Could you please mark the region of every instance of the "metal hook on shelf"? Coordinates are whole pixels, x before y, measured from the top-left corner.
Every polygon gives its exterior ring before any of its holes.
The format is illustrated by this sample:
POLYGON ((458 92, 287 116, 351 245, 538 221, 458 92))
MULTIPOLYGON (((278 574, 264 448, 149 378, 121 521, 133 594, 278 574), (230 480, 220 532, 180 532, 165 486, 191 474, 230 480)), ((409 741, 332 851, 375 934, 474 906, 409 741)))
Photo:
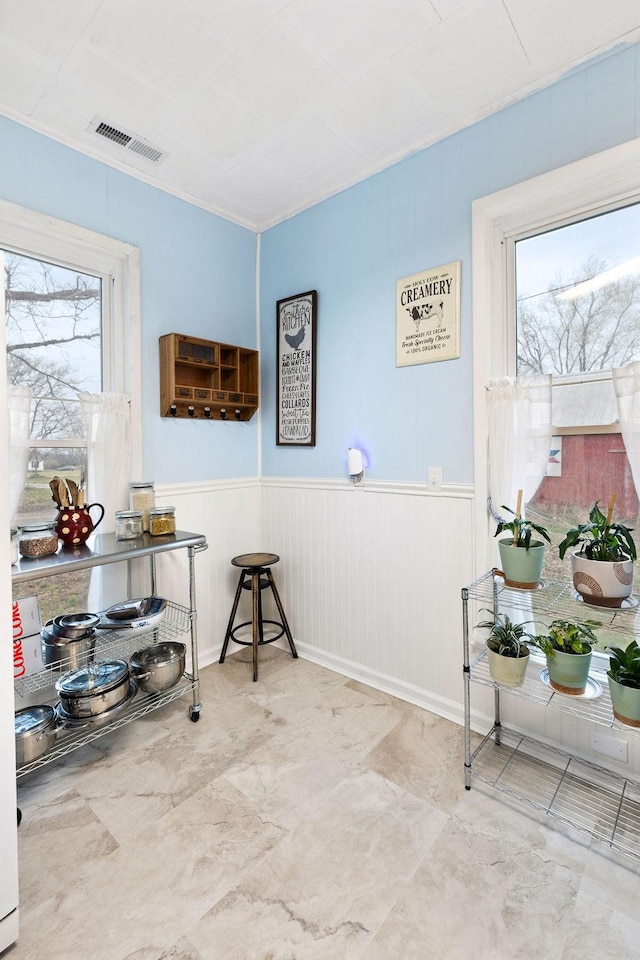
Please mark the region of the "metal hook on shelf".
POLYGON ((211 409, 209 406, 205 406, 203 411, 204 413, 205 418, 209 419, 211 416, 211 409))
POLYGON ((225 408, 221 408, 220 411, 220 418, 225 421, 227 417, 227 413, 225 408))
POLYGON ((234 412, 236 420, 240 420, 241 418, 241 410, 236 408, 234 412))
POLYGON ((193 405, 189 405, 187 409, 187 410, 189 417, 195 417, 195 408, 193 405))
POLYGON ((176 404, 172 404, 170 407, 169 411, 172 416, 177 416, 177 408, 176 404))

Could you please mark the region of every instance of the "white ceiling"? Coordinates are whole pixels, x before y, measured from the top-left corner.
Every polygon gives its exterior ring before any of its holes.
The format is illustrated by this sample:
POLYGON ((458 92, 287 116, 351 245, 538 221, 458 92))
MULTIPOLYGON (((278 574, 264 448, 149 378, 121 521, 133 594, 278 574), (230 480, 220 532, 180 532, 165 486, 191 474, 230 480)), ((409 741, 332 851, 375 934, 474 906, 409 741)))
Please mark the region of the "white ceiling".
POLYGON ((639 0, 54 0, 2 0, 0 7, 0 112, 219 214, 260 231, 539 88, 577 64, 622 43, 640 40, 639 0), (98 136, 87 128, 96 118, 151 142, 167 155, 157 164, 98 136))

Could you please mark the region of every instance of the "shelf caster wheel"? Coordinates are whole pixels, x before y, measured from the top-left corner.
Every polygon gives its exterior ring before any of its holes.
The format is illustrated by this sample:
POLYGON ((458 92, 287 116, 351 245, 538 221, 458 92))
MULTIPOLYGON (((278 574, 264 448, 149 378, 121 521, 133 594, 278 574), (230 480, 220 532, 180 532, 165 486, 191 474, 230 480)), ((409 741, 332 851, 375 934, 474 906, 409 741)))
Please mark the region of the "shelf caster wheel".
POLYGON ((190 707, 189 711, 189 715, 192 722, 197 722, 200 718, 200 706, 196 707, 190 707))

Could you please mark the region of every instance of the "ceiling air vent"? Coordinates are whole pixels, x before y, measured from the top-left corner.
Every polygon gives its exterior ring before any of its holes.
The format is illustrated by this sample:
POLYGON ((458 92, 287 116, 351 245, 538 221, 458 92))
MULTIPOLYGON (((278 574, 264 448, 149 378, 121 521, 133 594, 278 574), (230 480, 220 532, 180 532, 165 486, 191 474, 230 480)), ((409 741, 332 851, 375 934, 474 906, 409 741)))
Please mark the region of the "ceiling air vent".
POLYGON ((167 154, 153 144, 141 137, 120 127, 116 127, 98 118, 94 118, 89 126, 88 130, 111 141, 126 150, 134 153, 154 163, 158 163, 165 159, 167 154))

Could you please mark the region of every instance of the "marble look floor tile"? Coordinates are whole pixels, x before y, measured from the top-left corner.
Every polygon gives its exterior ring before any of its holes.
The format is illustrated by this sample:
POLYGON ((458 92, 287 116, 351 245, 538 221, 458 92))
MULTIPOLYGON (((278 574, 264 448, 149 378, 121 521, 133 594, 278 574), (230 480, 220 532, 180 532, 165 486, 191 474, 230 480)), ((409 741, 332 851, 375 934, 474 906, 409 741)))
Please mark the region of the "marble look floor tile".
POLYGON ((322 802, 342 780, 397 723, 400 715, 391 705, 378 703, 340 684, 330 684, 323 692, 305 697, 305 688, 290 691, 288 697, 281 696, 273 708, 275 713, 284 714, 289 718, 266 743, 247 753, 239 763, 226 769, 224 776, 247 796, 262 805, 266 815, 289 829, 305 818, 311 810, 322 802))
POLYGON ((216 960, 255 960, 261 956, 281 960, 332 957, 345 959, 358 957, 399 894, 411 884, 414 872, 446 824, 447 816, 373 773, 351 773, 320 806, 309 812, 308 818, 286 837, 244 881, 222 898, 189 934, 190 941, 206 956, 207 944, 216 943, 216 960))
POLYGON ((100 821, 85 800, 74 790, 32 809, 29 813, 28 823, 19 832, 20 904, 22 912, 66 887, 77 866, 79 851, 91 851, 91 856, 97 863, 101 863, 119 848, 117 842, 100 821))
POLYGON ((409 712, 380 743, 376 745, 363 761, 365 765, 408 791, 446 811, 450 810, 455 803, 460 800, 464 792, 464 779, 460 759, 463 755, 464 733, 462 728, 448 721, 416 708, 415 712, 409 712))
POLYGON ((159 821, 140 826, 134 853, 126 846, 99 860, 91 856, 89 848, 84 859, 77 854, 75 868, 69 871, 66 885, 54 892, 44 889, 42 897, 21 916, 21 934, 16 959, 55 957, 80 960, 88 955, 87 931, 99 931, 99 936, 91 937, 90 952, 91 960, 121 960, 146 949, 150 956, 162 957, 243 875, 244 871, 252 869, 284 835, 281 829, 265 821, 259 810, 225 781, 215 781, 159 821))
POLYGON ((640 923, 636 922, 628 916, 610 907, 606 900, 586 894, 581 890, 578 896, 575 914, 566 941, 561 960, 583 960, 587 957, 593 957, 599 960, 637 960, 640 955, 640 923))
POLYGON ((270 724, 263 709, 242 698, 232 702, 212 702, 205 706, 197 723, 190 722, 186 714, 175 717, 169 732, 147 744, 142 741, 132 748, 112 757, 112 761, 85 771, 78 787, 102 821, 121 843, 130 843, 142 824, 158 819, 215 779, 247 752, 258 751, 270 738, 270 724))
POLYGON ((518 844, 524 844, 533 852, 540 852, 545 857, 551 857, 582 878, 589 853, 589 839, 561 822, 553 821, 543 813, 488 786, 474 781, 471 791, 466 791, 452 810, 452 817, 480 836, 502 839, 518 844))
POLYGON ((271 646, 260 649, 260 680, 252 683, 249 649, 201 671, 201 720, 189 722, 187 696, 18 781, 24 819, 19 831, 22 933, 6 960, 271 960, 601 960, 638 960, 638 867, 529 807, 475 780, 471 791, 458 792, 463 782, 462 731, 416 707, 271 646))
POLYGON ((640 921, 639 903, 640 899, 640 866, 636 860, 598 844, 594 844, 590 850, 586 861, 581 888, 581 892, 596 899, 604 905, 625 915, 636 923, 640 921))
POLYGON ((252 678, 252 649, 248 647, 238 647, 232 643, 229 646, 229 651, 223 664, 217 663, 210 666, 216 671, 238 690, 254 689, 255 685, 267 681, 282 670, 293 671, 303 661, 293 658, 289 652, 270 644, 265 645, 259 648, 258 664, 258 680, 254 682, 252 678))
POLYGON ((532 851, 526 841, 486 833, 480 834, 467 823, 451 819, 434 844, 413 879, 410 890, 404 893, 383 924, 370 947, 363 953, 363 960, 372 960, 400 956, 405 960, 469 960, 492 960, 526 958, 543 960, 561 960, 566 938, 570 930, 581 876, 554 859, 544 850, 532 851))

